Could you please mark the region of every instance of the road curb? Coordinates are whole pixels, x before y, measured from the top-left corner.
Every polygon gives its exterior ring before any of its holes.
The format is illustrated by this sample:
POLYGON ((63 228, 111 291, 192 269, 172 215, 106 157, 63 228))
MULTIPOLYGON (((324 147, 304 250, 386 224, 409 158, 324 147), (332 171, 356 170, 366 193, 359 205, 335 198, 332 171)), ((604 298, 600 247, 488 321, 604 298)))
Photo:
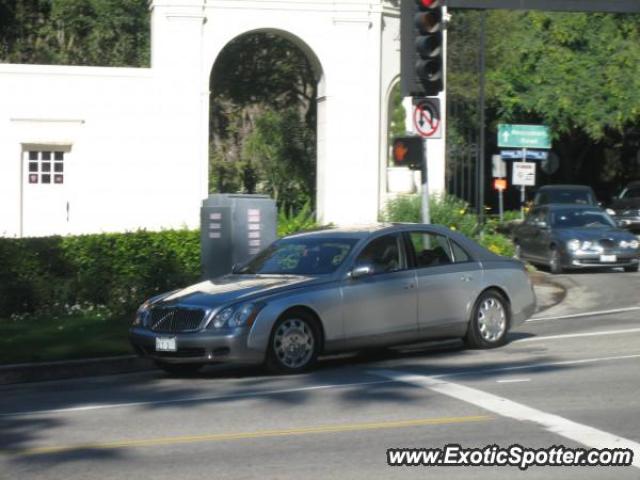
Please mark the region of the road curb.
POLYGON ((567 295, 567 288, 560 283, 549 278, 550 276, 538 271, 528 273, 533 283, 537 299, 537 304, 536 313, 542 312, 562 303, 565 299, 567 295))
POLYGON ((55 380, 88 376, 138 372, 154 368, 153 362, 148 359, 138 357, 134 355, 116 357, 96 358, 50 362, 17 364, 0 366, 0 385, 55 380))

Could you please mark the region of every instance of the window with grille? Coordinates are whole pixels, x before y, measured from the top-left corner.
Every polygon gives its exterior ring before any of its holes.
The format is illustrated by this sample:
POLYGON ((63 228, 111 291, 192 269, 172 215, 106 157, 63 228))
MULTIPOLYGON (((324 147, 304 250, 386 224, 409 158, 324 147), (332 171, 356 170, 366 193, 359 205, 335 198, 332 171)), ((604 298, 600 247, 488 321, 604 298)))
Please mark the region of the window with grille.
POLYGON ((52 149, 48 150, 27 149, 28 169, 28 182, 31 184, 63 184, 65 179, 65 151, 52 149))

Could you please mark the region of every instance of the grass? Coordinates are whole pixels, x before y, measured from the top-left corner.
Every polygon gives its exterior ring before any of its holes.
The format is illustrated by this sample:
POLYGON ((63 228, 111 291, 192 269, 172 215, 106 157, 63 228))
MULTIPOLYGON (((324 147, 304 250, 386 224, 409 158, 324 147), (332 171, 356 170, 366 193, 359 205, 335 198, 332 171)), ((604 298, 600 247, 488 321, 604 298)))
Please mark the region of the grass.
POLYGON ((35 314, 14 319, 0 319, 0 365, 29 362, 42 362, 128 354, 132 353, 128 340, 128 329, 131 319, 119 318, 120 319, 108 318, 98 312, 78 312, 62 315, 35 314))

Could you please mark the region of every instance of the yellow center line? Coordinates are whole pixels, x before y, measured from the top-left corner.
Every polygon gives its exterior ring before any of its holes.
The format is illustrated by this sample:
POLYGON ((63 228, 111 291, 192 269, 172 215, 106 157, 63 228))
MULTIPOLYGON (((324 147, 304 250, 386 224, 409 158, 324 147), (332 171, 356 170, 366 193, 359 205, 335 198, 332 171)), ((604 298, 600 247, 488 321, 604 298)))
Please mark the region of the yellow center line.
POLYGON ((445 417, 369 423, 325 425, 287 429, 249 432, 211 434, 203 435, 166 437, 87 444, 66 445, 46 447, 39 447, 14 450, 4 452, 16 455, 31 455, 50 454, 95 449, 114 449, 132 447, 143 447, 206 442, 239 440, 326 433, 333 433, 402 428, 433 425, 440 425, 487 421, 492 419, 492 416, 481 416, 445 417))

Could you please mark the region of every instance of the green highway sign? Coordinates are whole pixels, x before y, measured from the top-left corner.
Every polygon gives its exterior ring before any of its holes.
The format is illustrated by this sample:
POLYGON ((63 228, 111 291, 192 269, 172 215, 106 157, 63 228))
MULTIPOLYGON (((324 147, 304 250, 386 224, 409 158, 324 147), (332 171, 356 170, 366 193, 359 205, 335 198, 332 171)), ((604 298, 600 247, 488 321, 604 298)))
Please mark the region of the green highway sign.
POLYGON ((540 125, 522 125, 500 124, 498 127, 498 147, 515 148, 551 149, 551 139, 549 127, 540 125))

